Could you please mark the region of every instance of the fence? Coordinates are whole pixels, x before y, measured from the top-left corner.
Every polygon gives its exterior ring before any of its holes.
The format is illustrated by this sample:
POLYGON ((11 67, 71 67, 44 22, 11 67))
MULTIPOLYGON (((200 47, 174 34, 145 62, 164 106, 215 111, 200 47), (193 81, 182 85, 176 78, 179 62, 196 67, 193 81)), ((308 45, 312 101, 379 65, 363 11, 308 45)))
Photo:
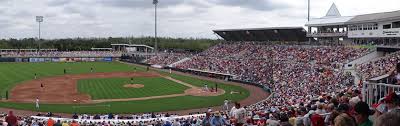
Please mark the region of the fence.
POLYGON ((376 83, 368 82, 364 82, 363 85, 362 92, 363 100, 371 106, 373 104, 378 102, 379 100, 380 99, 388 95, 389 93, 394 92, 399 92, 400 90, 400 85, 396 85, 383 83, 376 83))

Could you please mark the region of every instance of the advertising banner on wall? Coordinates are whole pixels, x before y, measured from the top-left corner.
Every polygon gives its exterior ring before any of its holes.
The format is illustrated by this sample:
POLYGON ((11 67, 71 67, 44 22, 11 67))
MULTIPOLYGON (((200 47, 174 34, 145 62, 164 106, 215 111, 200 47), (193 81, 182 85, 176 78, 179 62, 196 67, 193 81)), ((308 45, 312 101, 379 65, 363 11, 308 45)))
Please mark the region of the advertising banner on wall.
POLYGON ((91 62, 95 61, 95 58, 90 58, 89 61, 93 61, 91 62))
POLYGON ((22 62, 22 58, 15 58, 15 62, 22 62))
POLYGON ((351 38, 371 38, 388 37, 400 37, 400 28, 396 28, 392 29, 388 29, 370 30, 360 30, 352 31, 348 31, 348 37, 351 38))
POLYGON ((29 58, 22 58, 22 62, 29 62, 29 58))
POLYGON ((60 60, 60 62, 66 62, 68 60, 65 58, 59 58, 60 60))
POLYGON ((111 62, 112 61, 112 57, 105 57, 104 60, 106 62, 111 62))
POLYGON ((81 61, 85 62, 89 61, 89 58, 81 58, 81 61))
POLYGON ((50 58, 45 58, 45 60, 44 58, 45 62, 51 62, 53 60, 50 58))
POLYGON ((15 62, 15 58, 0 58, 0 62, 15 62))
POLYGON ((386 30, 382 31, 383 36, 387 37, 391 37, 391 36, 395 37, 400 36, 400 31, 398 30, 386 30))
POLYGON ((29 62, 37 62, 39 60, 36 58, 29 58, 29 62))
POLYGON ((45 62, 45 58, 38 58, 38 62, 45 62))
POLYGON ((52 62, 60 62, 60 58, 52 58, 52 62))
POLYGON ((100 62, 105 60, 102 58, 95 58, 95 61, 100 62))
POLYGON ((81 58, 73 58, 75 62, 78 62, 82 61, 81 58))

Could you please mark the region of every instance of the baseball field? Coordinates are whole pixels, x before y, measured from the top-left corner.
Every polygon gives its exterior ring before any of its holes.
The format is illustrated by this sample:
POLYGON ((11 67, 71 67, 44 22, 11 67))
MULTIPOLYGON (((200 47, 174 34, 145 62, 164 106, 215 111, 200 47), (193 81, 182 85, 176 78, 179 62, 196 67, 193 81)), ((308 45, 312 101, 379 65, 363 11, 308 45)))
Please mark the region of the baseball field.
POLYGON ((229 99, 233 101, 240 101, 250 97, 250 92, 244 88, 240 86, 215 82, 181 74, 167 73, 162 71, 154 70, 147 71, 144 67, 116 62, 77 62, 75 63, 0 63, 0 88, 2 100, 0 102, 0 108, 9 108, 34 111, 65 113, 123 113, 154 112, 171 111, 202 108, 213 106, 218 106, 223 104, 224 99, 229 99), (205 84, 211 89, 218 85, 218 91, 214 92, 202 91, 205 84), (36 98, 40 99, 40 107, 36 109, 35 104, 36 98), (8 100, 4 99, 8 96, 8 100))

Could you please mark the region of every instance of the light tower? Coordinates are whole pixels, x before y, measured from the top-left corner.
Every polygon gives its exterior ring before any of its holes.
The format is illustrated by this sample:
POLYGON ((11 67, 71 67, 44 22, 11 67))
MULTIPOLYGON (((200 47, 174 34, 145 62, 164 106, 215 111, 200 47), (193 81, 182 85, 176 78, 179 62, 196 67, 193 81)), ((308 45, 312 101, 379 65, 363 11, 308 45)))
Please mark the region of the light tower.
POLYGON ((155 37, 154 39, 155 43, 155 54, 158 55, 158 51, 157 36, 157 8, 158 0, 153 0, 153 2, 155 9, 155 35, 154 33, 155 37))
POLYGON ((38 22, 39 26, 38 32, 38 36, 39 40, 38 38, 39 42, 38 41, 39 48, 39 52, 41 48, 40 46, 41 42, 40 44, 41 38, 41 22, 43 22, 43 16, 36 16, 36 22, 38 22))
MULTIPOLYGON (((308 12, 307 16, 307 20, 309 23, 310 19, 310 0, 308 0, 308 10, 307 14, 308 12)), ((308 26, 308 33, 311 33, 312 31, 311 32, 311 28, 312 27, 308 26)), ((309 44, 311 44, 311 39, 309 36, 309 44)))

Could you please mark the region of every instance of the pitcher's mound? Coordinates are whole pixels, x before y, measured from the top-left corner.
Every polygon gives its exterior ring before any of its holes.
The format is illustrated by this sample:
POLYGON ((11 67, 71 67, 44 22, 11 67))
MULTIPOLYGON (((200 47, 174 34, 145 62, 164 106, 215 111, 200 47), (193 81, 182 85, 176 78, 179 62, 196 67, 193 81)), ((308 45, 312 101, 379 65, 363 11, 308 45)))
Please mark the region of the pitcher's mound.
POLYGON ((142 88, 145 86, 142 84, 125 84, 124 87, 127 88, 142 88))

